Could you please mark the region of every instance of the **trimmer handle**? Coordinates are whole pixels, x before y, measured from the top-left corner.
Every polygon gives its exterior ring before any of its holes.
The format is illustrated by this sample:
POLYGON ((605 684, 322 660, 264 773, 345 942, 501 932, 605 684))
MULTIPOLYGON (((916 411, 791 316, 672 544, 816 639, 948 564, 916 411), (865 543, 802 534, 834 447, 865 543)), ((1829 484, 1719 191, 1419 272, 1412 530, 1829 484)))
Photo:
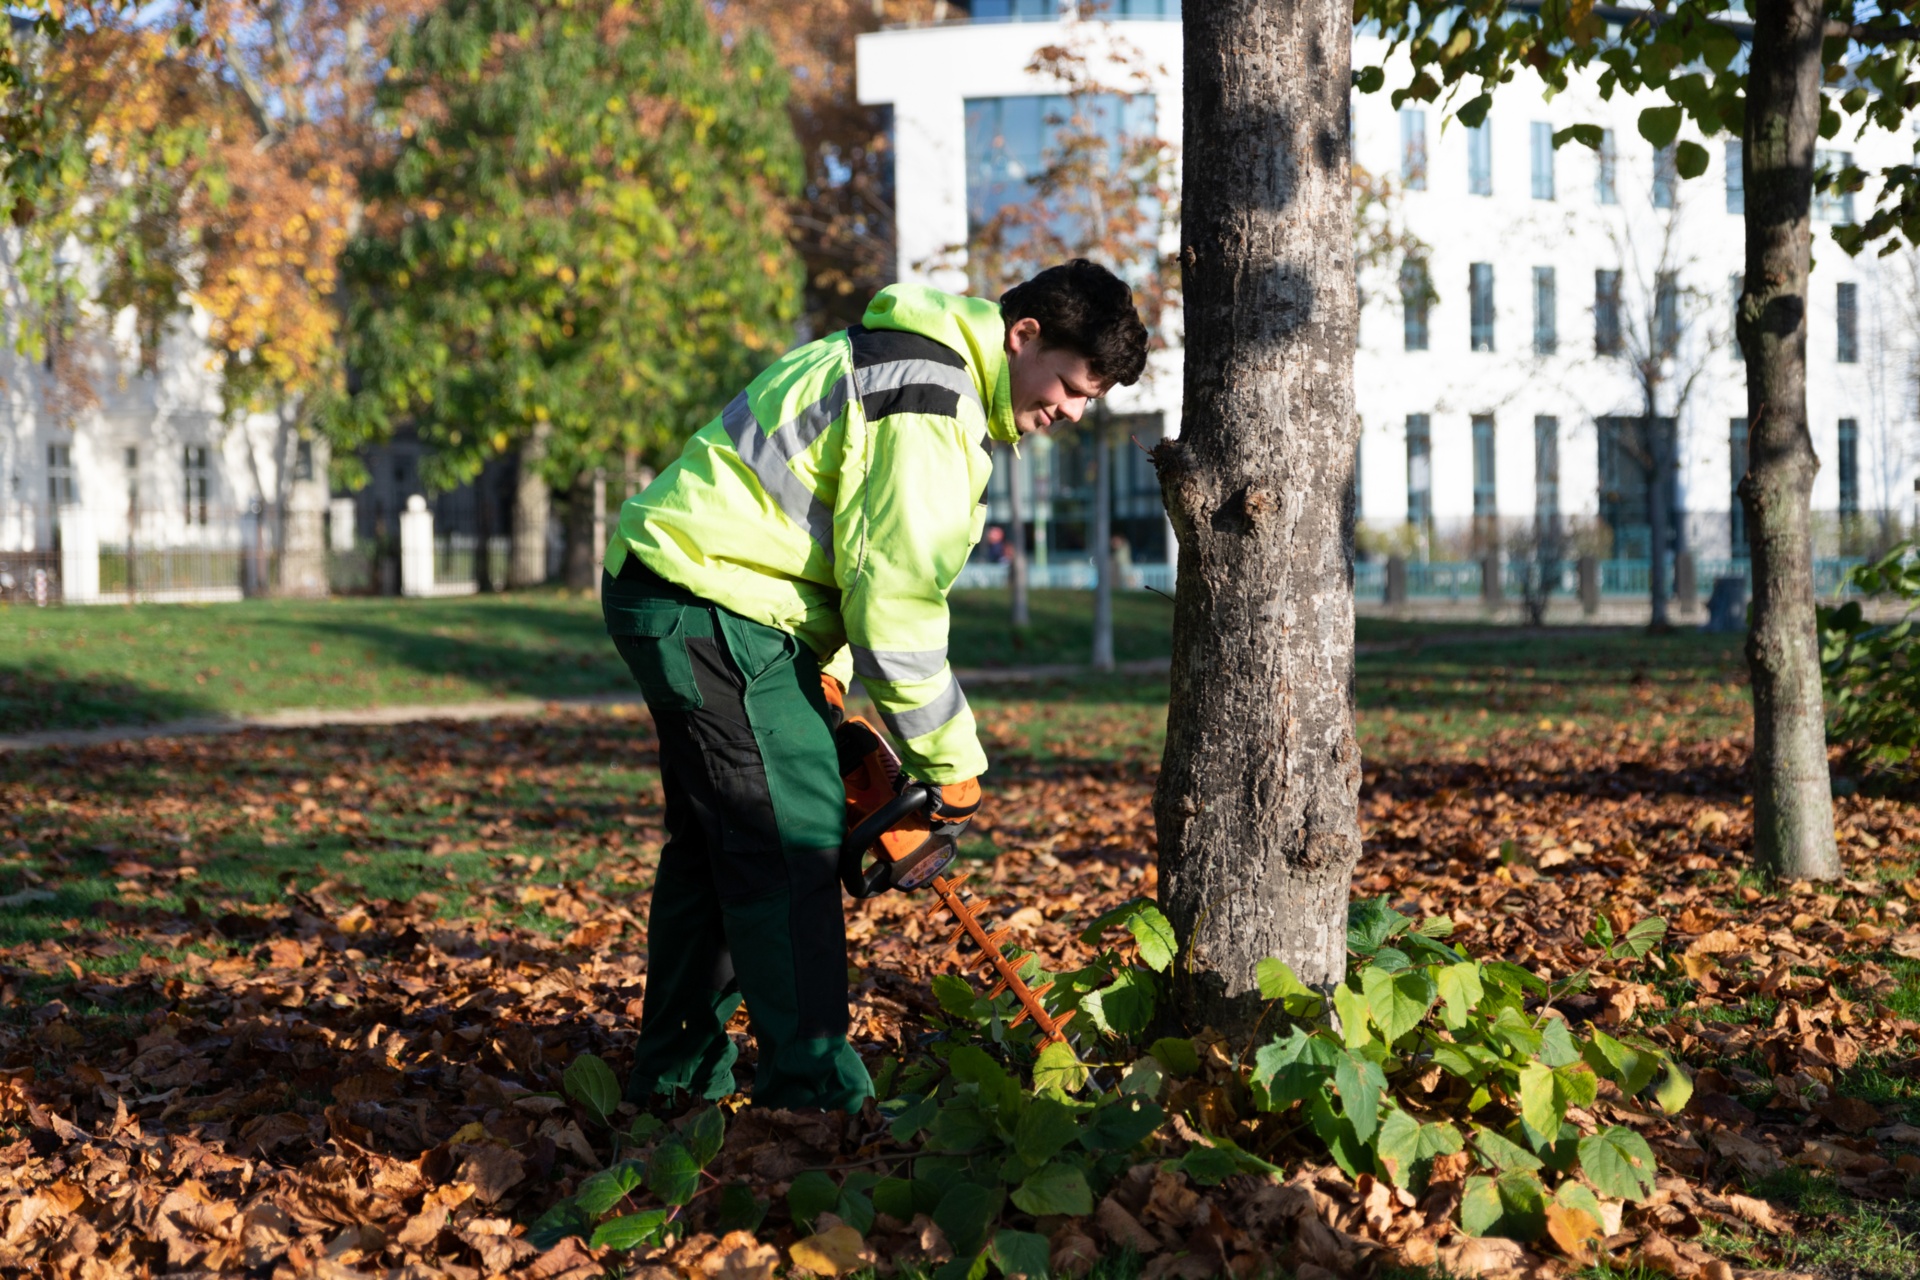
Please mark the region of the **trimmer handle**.
POLYGON ((870 869, 861 867, 865 854, 888 830, 917 810, 931 810, 936 798, 936 790, 926 784, 908 779, 892 799, 858 824, 847 835, 840 848, 839 868, 841 881, 848 893, 857 900, 872 898, 896 886, 922 859, 916 858, 896 863, 880 857, 870 869))

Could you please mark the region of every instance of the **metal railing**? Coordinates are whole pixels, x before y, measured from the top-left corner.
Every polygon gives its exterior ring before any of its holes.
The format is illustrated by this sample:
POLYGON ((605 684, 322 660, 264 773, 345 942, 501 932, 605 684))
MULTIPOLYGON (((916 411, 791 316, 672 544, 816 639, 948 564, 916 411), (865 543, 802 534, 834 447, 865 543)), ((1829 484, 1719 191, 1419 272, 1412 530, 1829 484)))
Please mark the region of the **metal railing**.
MULTIPOLYGON (((1097 586, 1095 567, 1091 561, 1079 560, 1027 566, 1027 581, 1030 589, 1092 590, 1097 586)), ((1119 570, 1114 584, 1117 590, 1151 590, 1171 595, 1174 589, 1175 567, 1164 563, 1137 563, 1119 570)), ((1009 566, 1005 563, 970 562, 963 567, 955 583, 955 589, 1002 589, 1007 586, 1009 566)))

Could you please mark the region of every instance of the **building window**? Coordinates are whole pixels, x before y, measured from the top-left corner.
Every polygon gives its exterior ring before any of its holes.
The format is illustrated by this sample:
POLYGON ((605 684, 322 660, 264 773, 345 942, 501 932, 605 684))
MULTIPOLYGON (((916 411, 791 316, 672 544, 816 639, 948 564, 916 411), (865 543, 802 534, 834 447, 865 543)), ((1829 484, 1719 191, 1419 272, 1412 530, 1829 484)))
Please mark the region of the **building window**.
POLYGON ((1859 435, 1857 419, 1841 418, 1838 424, 1837 451, 1839 495, 1839 514, 1846 519, 1858 517, 1860 510, 1858 451, 1859 435))
MULTIPOLYGON (((971 21, 985 22, 1054 21, 1060 16, 1057 0, 974 0, 970 10, 971 21)), ((1125 0, 1109 0, 1117 6, 1125 0)))
POLYGON ((1735 361, 1744 361, 1744 352, 1740 342, 1738 325, 1741 302, 1744 292, 1744 273, 1733 273, 1730 278, 1730 283, 1732 302, 1732 322, 1729 329, 1730 337, 1729 348, 1735 361))
POLYGON ((127 495, 127 507, 130 512, 137 511, 139 504, 139 450, 135 447, 129 446, 124 449, 123 464, 127 495))
POLYGON ((1596 270, 1594 311, 1595 321, 1595 352, 1604 356, 1620 355, 1623 348, 1621 321, 1621 272, 1617 270, 1596 270))
POLYGON ((1403 108, 1399 113, 1401 136, 1401 175, 1404 186, 1410 190, 1426 190, 1427 155, 1425 113, 1421 109, 1403 108))
POLYGON ((71 460, 71 446, 64 444, 49 444, 47 450, 48 499, 51 505, 58 506, 76 501, 71 460))
POLYGON ((1490 352, 1494 350, 1494 296, 1493 265, 1488 263, 1475 263, 1470 265, 1470 337, 1472 350, 1478 352, 1490 352))
POLYGON ((209 522, 207 516, 209 483, 208 448, 203 445, 186 445, 183 450, 183 464, 186 522, 191 525, 204 525, 209 522))
POLYGON ((1739 489, 1748 467, 1749 443, 1748 418, 1736 417, 1730 420, 1729 444, 1731 505, 1730 510, 1730 554, 1735 558, 1744 558, 1747 554, 1746 513, 1739 489))
POLYGON ((1468 129, 1467 135, 1469 166, 1469 194, 1479 196, 1491 196, 1493 191, 1492 160, 1490 122, 1484 121, 1478 126, 1468 129))
MULTIPOLYGON (((1077 99, 1062 95, 1019 95, 965 100, 964 109, 969 235, 977 234, 1005 208, 1029 203, 1038 193, 1034 183, 1058 160, 1057 141, 1064 133, 1077 138, 1098 137, 1108 144, 1111 163, 1118 163, 1125 141, 1153 135, 1157 110, 1154 95, 1091 94, 1077 99)), ((1079 236, 1064 213, 1056 230, 1068 242, 1079 236)))
POLYGON ((1654 175, 1652 193, 1652 203, 1655 208, 1670 210, 1674 208, 1676 203, 1678 178, 1675 157, 1675 147, 1669 146, 1656 149, 1654 160, 1654 175))
POLYGON ((1745 214, 1744 194, 1743 145, 1741 140, 1730 140, 1725 143, 1725 189, 1726 211, 1731 214, 1745 214))
POLYGON ((1656 353, 1663 357, 1672 357, 1677 350, 1680 324, 1679 309, 1679 289, 1676 274, 1672 272, 1656 273, 1654 329, 1654 345, 1656 353))
POLYGON ((1839 363, 1849 364, 1858 363, 1858 323, 1857 284, 1843 281, 1836 286, 1837 359, 1839 363))
POLYGON ((1557 351, 1557 290, 1555 269, 1551 267, 1534 267, 1533 272, 1533 301, 1534 311, 1533 338, 1536 355, 1551 355, 1557 351))
POLYGON ((1550 123, 1534 121, 1530 127, 1532 196, 1536 200, 1554 200, 1555 196, 1553 129, 1550 123))
POLYGON ((1428 526, 1432 519, 1431 490, 1431 447, 1430 414, 1408 414, 1406 421, 1407 472, 1408 478, 1407 501, 1407 518, 1409 523, 1421 528, 1428 526))
POLYGON ((1430 348, 1429 316, 1433 293, 1429 276, 1425 263, 1410 258, 1401 266, 1400 283, 1403 306, 1404 349, 1408 351, 1424 351, 1430 348))
POLYGON ((1473 513, 1477 524, 1490 523, 1497 515, 1497 495, 1495 469, 1495 446, 1494 419, 1492 415, 1476 414, 1471 419, 1473 462, 1473 513))
POLYGON ((1559 517, 1559 434, 1557 417, 1541 415, 1535 417, 1535 509, 1536 527, 1544 535, 1556 530, 1559 517))
POLYGON ((1837 223, 1852 223, 1854 219, 1853 194, 1849 191, 1837 191, 1826 185, 1852 165, 1853 159, 1851 152, 1820 149, 1815 154, 1816 171, 1812 210, 1813 218, 1818 221, 1837 223))
POLYGON ((1616 138, 1613 129, 1602 130, 1601 142, 1596 155, 1596 171, 1595 194, 1597 203, 1604 205, 1618 205, 1616 180, 1617 162, 1616 138))

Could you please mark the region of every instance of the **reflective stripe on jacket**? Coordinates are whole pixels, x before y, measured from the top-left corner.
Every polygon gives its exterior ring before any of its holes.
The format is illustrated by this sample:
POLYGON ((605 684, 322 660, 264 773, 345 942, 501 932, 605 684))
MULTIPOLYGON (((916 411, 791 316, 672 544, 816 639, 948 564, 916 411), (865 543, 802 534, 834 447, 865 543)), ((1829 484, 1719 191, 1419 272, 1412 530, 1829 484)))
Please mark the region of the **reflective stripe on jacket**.
POLYGON ((765 370, 641 493, 626 502, 605 560, 615 574, 630 551, 662 577, 745 617, 795 634, 837 675, 859 674, 915 778, 941 784, 977 776, 987 767, 970 710, 948 664, 948 592, 983 530, 990 438, 1014 440, 1003 326, 996 303, 903 283, 878 294, 857 327, 797 348, 765 370))

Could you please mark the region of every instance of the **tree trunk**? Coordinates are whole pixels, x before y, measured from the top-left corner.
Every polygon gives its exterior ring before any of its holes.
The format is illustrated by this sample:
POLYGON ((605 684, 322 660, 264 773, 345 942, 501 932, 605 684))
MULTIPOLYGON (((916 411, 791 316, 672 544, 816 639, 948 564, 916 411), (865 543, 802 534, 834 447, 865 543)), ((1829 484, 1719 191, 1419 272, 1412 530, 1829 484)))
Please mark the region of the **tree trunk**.
POLYGON ((1748 374, 1749 468, 1738 489, 1746 511, 1753 580, 1752 626, 1746 643, 1754 705, 1755 860, 1763 870, 1783 877, 1831 879, 1842 873, 1834 838, 1813 595, 1810 496, 1818 466, 1807 424, 1805 356, 1812 178, 1821 107, 1823 6, 1815 0, 1756 0, 1745 125, 1746 273, 1737 326, 1748 374))
POLYGON ((1649 558, 1650 630, 1665 631, 1670 630, 1668 563, 1669 513, 1668 505, 1671 458, 1667 449, 1663 425, 1651 406, 1643 424, 1648 460, 1649 558))
POLYGON ((509 586, 518 589, 539 586, 547 579, 547 531, 550 518, 550 492, 541 470, 546 444, 545 433, 537 432, 519 450, 512 516, 509 574, 509 586))
POLYGON ((1344 976, 1346 907, 1360 840, 1356 803, 1361 770, 1353 716, 1352 544, 1343 509, 1358 429, 1351 378, 1356 321, 1350 194, 1348 111, 1351 11, 1327 0, 1236 0, 1189 7, 1185 21, 1185 116, 1182 256, 1187 338, 1181 435, 1154 450, 1166 503, 1180 543, 1167 740, 1154 806, 1160 853, 1160 897, 1181 945, 1178 1006, 1190 1023, 1245 1034, 1260 1014, 1254 966, 1267 955, 1285 960, 1306 983, 1325 987, 1344 976))
POLYGON ((1090 431, 1095 451, 1095 493, 1091 552, 1096 574, 1091 664, 1097 672, 1114 670, 1113 615, 1114 562, 1111 542, 1112 520, 1112 482, 1111 447, 1104 410, 1096 409, 1090 431))
POLYGON ((604 495, 604 484, 591 469, 577 473, 567 494, 565 518, 564 583, 571 590, 597 591, 598 562, 601 549, 595 542, 596 529, 604 527, 595 502, 596 492, 604 495))
POLYGON ((1030 613, 1028 596, 1026 544, 1026 525, 1021 488, 1020 458, 1010 443, 1005 447, 1008 467, 1009 524, 1008 549, 1008 580, 1010 599, 1010 621, 1016 647, 1024 647, 1026 633, 1030 626, 1030 613))

